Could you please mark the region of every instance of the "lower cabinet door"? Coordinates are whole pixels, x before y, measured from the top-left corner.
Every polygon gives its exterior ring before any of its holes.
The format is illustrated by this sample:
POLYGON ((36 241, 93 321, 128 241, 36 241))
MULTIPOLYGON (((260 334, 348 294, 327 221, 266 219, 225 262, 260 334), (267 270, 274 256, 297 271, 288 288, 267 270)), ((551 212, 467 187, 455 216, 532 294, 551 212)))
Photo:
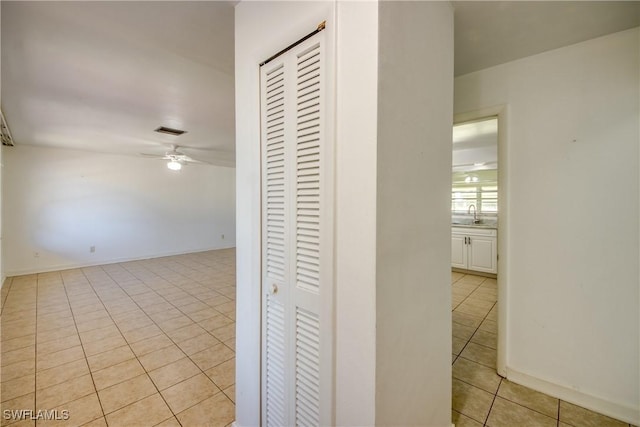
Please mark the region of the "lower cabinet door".
POLYGON ((467 252, 466 237, 463 235, 452 234, 451 255, 451 261, 452 267, 467 269, 467 252))
POLYGON ((471 236, 467 238, 470 239, 468 258, 468 269, 478 271, 490 273, 497 273, 497 244, 495 237, 487 237, 471 236))

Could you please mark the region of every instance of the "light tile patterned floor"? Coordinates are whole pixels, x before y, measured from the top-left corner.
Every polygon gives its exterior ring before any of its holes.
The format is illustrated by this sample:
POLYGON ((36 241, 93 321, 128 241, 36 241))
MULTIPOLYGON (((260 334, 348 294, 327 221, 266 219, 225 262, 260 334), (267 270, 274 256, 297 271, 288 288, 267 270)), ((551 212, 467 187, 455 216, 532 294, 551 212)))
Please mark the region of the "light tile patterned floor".
POLYGON ((168 426, 229 425, 235 418, 235 251, 230 249, 10 278, 2 289, 1 340, 1 392, 2 426, 52 425, 131 426, 168 426), (58 410, 57 417, 64 417, 63 409, 69 411, 68 421, 6 419, 4 410, 58 410))
MULTIPOLYGON (((70 418, 66 421, 1 420, 1 426, 65 425, 108 426, 226 426, 234 420, 235 329, 235 250, 223 250, 10 278, 2 289, 1 342, 1 410, 57 410, 60 417, 68 410, 70 418)), ((452 272, 453 314, 453 420, 457 426, 626 426, 628 425, 504 380, 495 373, 496 323, 496 280, 452 272)))
POLYGON ((478 427, 482 426, 503 427, 566 427, 570 426, 583 427, 626 427, 630 425, 532 390, 499 377, 496 372, 497 324, 497 283, 495 279, 487 278, 474 275, 452 272, 453 364, 453 386, 452 419, 457 427, 478 427))

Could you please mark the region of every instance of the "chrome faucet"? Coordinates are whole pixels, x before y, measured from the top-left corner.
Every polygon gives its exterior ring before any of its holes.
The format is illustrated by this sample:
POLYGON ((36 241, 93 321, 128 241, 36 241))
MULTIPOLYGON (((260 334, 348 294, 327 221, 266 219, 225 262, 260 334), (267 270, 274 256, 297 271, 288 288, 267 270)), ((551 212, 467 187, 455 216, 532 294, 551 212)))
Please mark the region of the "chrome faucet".
POLYGON ((471 208, 473 208, 473 223, 475 224, 479 224, 480 222, 477 218, 477 212, 476 207, 474 204, 470 204, 472 205, 469 205, 468 212, 469 216, 471 213, 471 208))

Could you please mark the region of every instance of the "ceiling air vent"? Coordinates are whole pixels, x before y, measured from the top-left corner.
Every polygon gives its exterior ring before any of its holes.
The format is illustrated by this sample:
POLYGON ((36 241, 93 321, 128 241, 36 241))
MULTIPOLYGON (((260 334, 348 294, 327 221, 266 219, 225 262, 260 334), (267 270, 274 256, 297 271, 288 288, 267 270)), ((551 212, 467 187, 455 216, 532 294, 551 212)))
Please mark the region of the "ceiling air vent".
POLYGON ((155 129, 155 132, 172 135, 175 136, 179 136, 185 133, 186 133, 186 131, 162 126, 155 129))
POLYGON ((14 143, 12 137, 5 119, 4 115, 0 109, 0 135, 3 147, 4 146, 14 146, 14 143))

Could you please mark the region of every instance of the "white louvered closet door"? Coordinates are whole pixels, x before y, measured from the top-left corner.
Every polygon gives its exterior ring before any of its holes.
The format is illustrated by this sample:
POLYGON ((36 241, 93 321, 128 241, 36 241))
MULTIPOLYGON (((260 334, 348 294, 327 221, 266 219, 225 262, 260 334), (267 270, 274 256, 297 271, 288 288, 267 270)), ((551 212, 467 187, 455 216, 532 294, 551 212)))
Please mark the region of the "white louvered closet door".
POLYGON ((320 32, 261 68, 262 174, 262 273, 263 277, 262 378, 262 421, 266 426, 315 426, 332 424, 332 316, 332 207, 330 198, 331 172, 331 149, 327 139, 324 40, 324 32, 320 32))

